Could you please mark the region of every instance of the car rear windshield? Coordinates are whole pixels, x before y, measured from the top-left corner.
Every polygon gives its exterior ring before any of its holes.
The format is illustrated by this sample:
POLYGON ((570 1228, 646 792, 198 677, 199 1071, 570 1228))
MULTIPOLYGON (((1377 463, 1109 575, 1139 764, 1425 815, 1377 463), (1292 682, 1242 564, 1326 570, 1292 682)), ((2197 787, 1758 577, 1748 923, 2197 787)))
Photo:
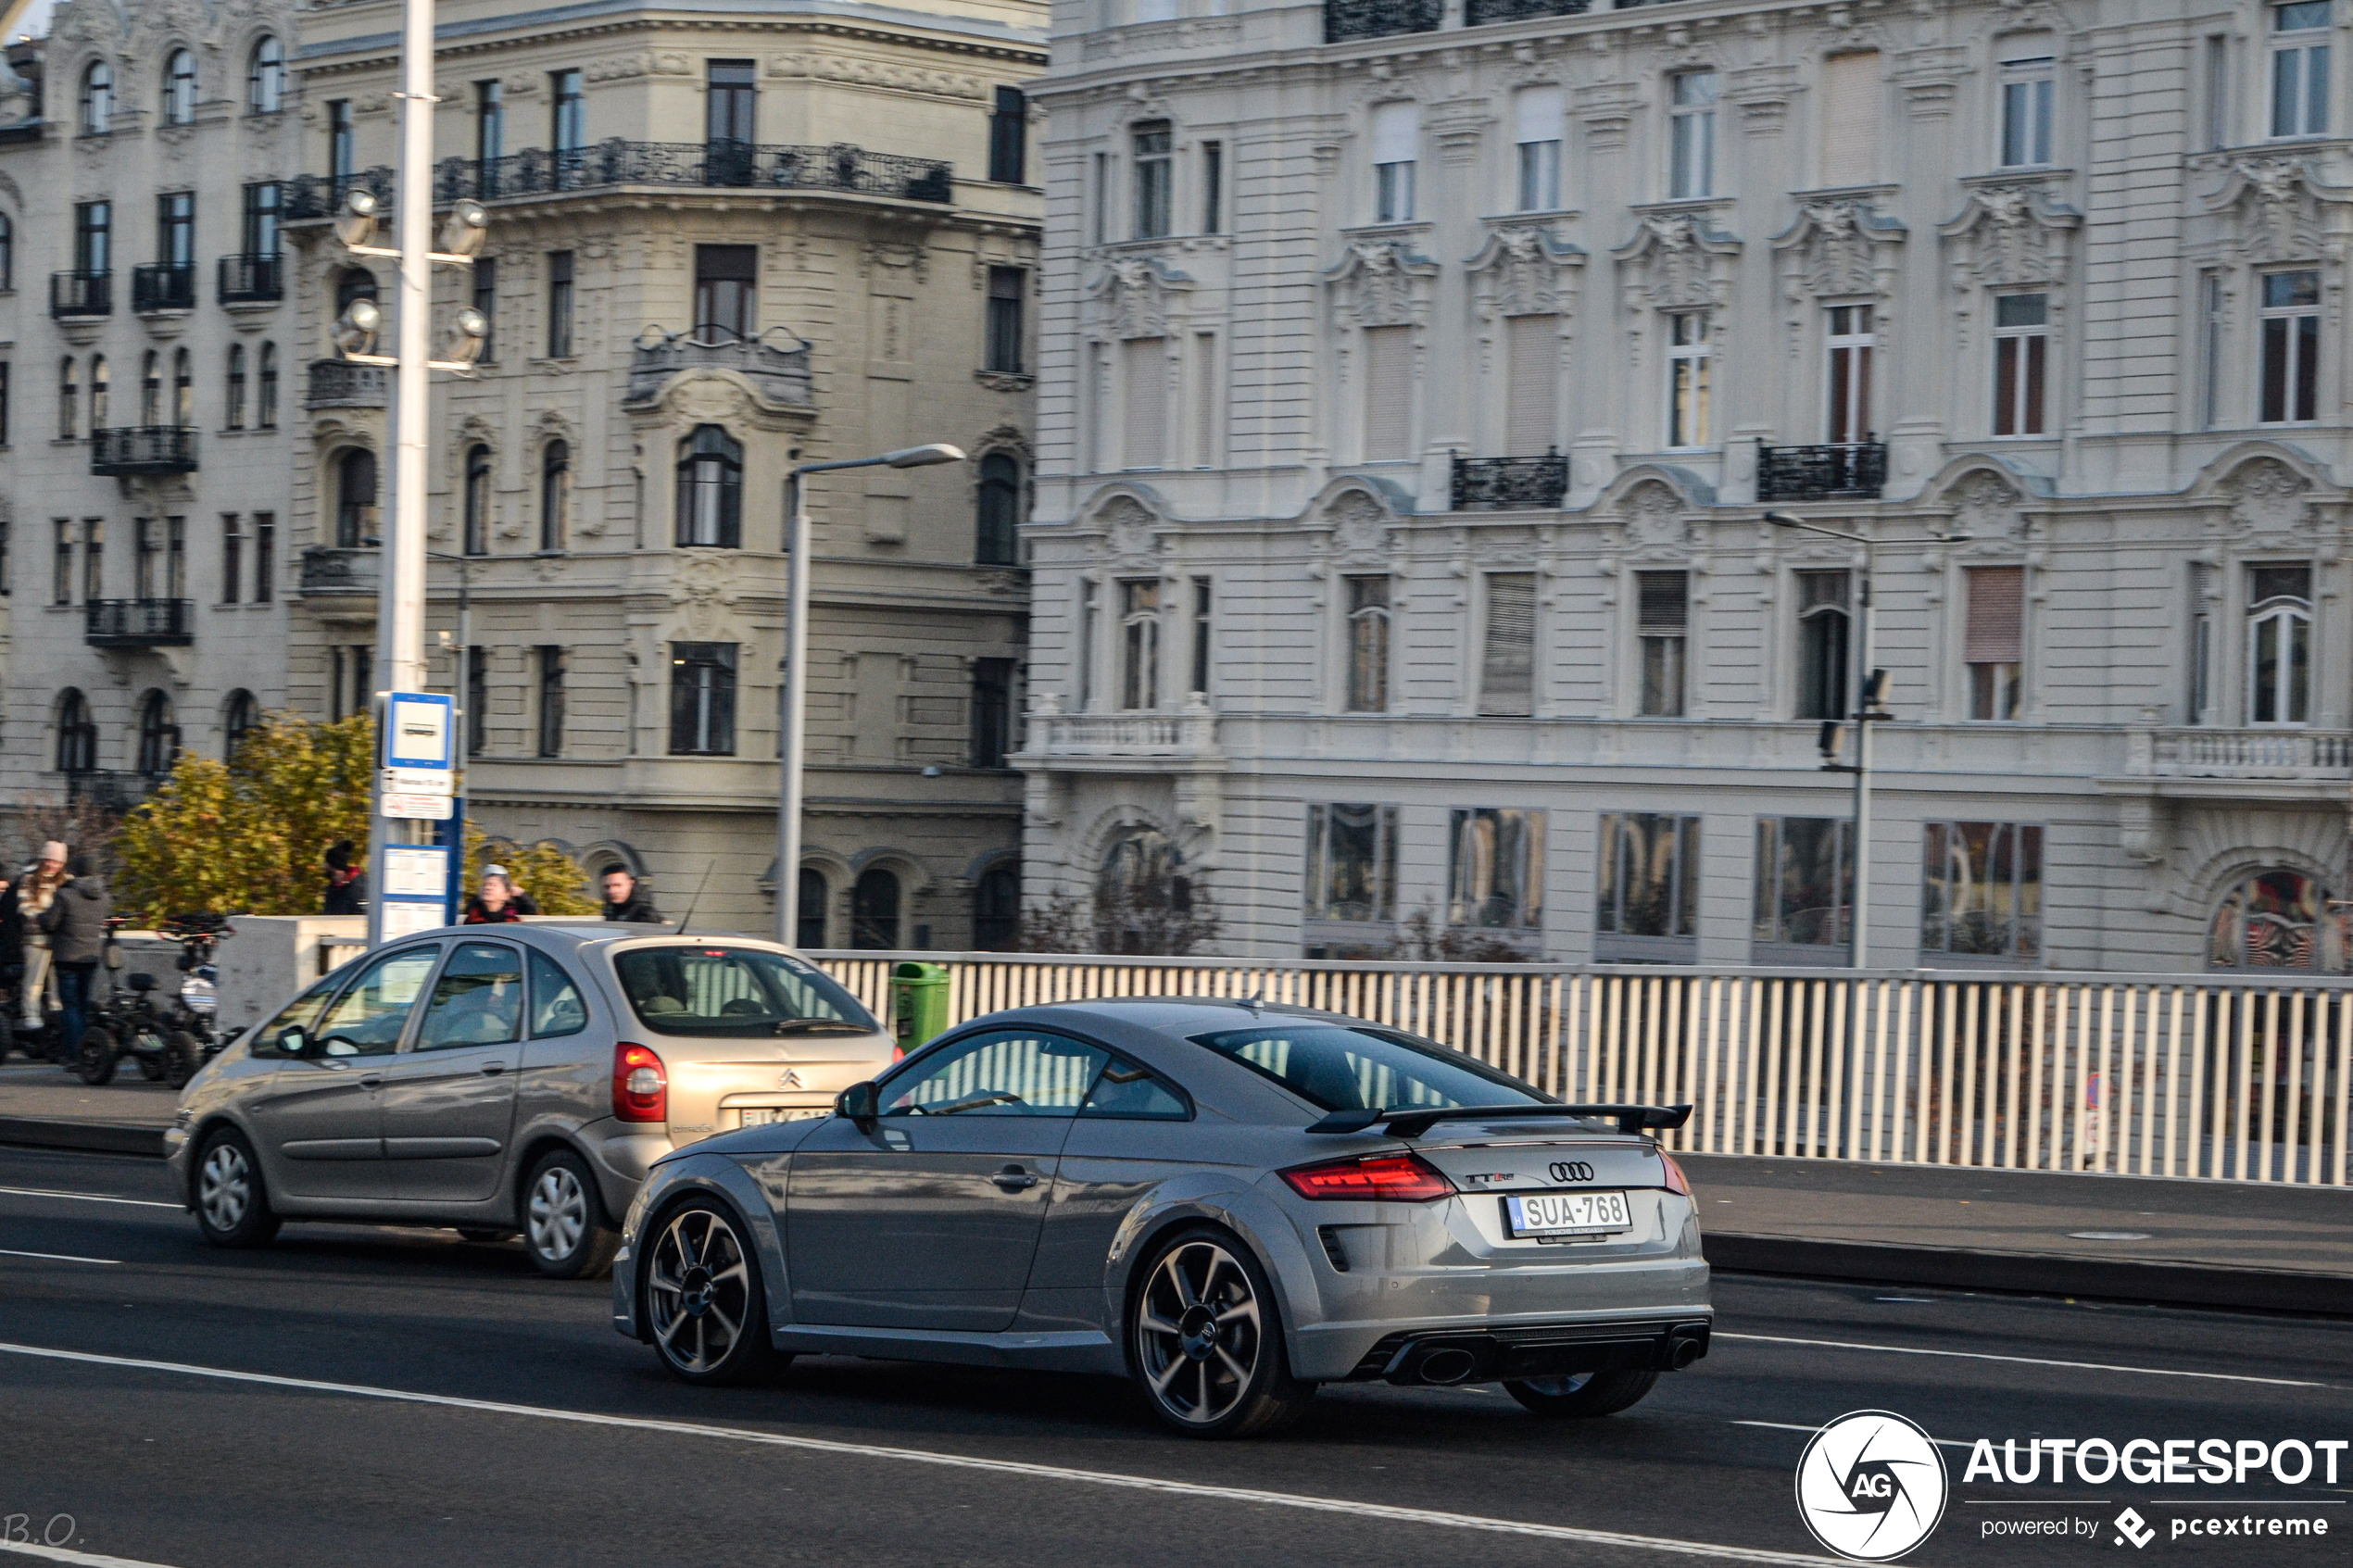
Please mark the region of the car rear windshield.
POLYGON ((744 1037, 875 1031, 880 1027, 873 1016, 834 981, 804 962, 783 954, 724 945, 684 945, 627 949, 615 957, 616 970, 632 1007, 648 1028, 666 1034, 744 1037))
POLYGON ((1290 1022, 1271 1020, 1257 1027, 1193 1036, 1194 1042, 1227 1055, 1327 1111, 1544 1103, 1548 1098, 1521 1081, 1455 1052, 1388 1032, 1308 1021, 1290 1022))

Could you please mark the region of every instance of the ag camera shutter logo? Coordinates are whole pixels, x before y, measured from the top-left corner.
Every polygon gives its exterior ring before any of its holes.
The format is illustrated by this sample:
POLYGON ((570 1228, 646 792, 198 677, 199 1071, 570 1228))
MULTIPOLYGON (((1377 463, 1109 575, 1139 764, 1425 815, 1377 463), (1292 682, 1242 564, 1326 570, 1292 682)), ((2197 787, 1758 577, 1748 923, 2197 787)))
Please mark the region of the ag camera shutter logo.
POLYGON ((1860 1562, 1890 1562, 1905 1555, 1927 1538, 1941 1521, 1948 1500, 1948 1479, 1940 1450, 1921 1427, 1901 1415, 1879 1410, 1847 1413, 1825 1424, 1809 1441, 1798 1464, 1794 1492, 1801 1517, 1818 1542, 1839 1556, 1860 1562))

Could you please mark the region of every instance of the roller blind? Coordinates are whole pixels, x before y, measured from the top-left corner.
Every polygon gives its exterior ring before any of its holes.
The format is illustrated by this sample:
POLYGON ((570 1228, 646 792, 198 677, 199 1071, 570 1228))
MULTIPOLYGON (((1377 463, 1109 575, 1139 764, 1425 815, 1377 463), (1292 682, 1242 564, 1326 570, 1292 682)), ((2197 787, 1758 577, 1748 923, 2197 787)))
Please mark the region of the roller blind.
POLYGON ((1389 103, 1376 108, 1373 119, 1373 164, 1416 161, 1418 124, 1417 106, 1410 103, 1389 103))
POLYGON ((1680 633, 1688 625, 1688 573, 1678 571, 1644 571, 1637 574, 1639 593, 1639 630, 1647 633, 1680 633))
POLYGON ((1540 457, 1557 445, 1556 406, 1559 376, 1558 318, 1553 314, 1507 318, 1508 372, 1507 457, 1540 457))
POLYGON ((1396 459, 1410 456, 1412 409, 1410 327, 1370 328, 1363 332, 1365 395, 1365 457, 1366 460, 1396 459))
POLYGON ((1877 177, 1880 132, 1881 57, 1877 51, 1833 56, 1823 64, 1822 178, 1825 186, 1838 187, 1873 183, 1877 177))
POLYGON ((1158 338, 1134 339, 1122 344, 1126 422, 1122 466, 1128 469, 1163 467, 1166 442, 1166 362, 1164 340, 1158 338))
POLYGON ((1562 90, 1556 86, 1536 86, 1521 89, 1515 96, 1516 142, 1520 144, 1562 141, 1565 114, 1562 90))
POLYGON ((1987 567, 1968 570, 1968 615, 1964 658, 1966 663, 2018 663, 2022 661, 2023 567, 1987 567))
POLYGON ((1480 714, 1488 716, 1529 716, 1532 711, 1534 646, 1535 578, 1533 573, 1495 573, 1489 577, 1488 616, 1480 692, 1480 714))

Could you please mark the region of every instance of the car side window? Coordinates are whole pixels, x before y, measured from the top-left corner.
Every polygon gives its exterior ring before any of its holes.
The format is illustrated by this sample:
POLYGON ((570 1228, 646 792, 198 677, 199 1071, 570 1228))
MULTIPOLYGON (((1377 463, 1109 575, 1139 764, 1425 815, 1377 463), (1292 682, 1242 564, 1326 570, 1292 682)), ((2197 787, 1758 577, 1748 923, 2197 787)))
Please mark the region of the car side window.
POLYGON ((1083 1117, 1183 1121, 1192 1118, 1192 1107, 1179 1091, 1150 1070, 1115 1055, 1109 1060, 1078 1113, 1083 1117))
POLYGON ((463 942, 457 945, 435 984, 414 1048, 422 1051, 508 1043, 519 1038, 524 1007, 522 957, 517 948, 497 943, 463 942))
POLYGON ((314 1035, 317 1018, 343 984, 340 973, 317 984, 254 1033, 249 1043, 250 1053, 257 1057, 282 1057, 295 1055, 301 1041, 314 1035), (291 1031, 296 1038, 291 1043, 284 1038, 291 1031))
POLYGON ((575 984, 557 961, 534 948, 528 956, 531 977, 532 1014, 532 1038, 558 1037, 580 1033, 587 1027, 588 1014, 585 1001, 575 984))
POLYGON ((426 946, 390 953, 369 965, 320 1020, 316 1034, 321 1054, 330 1058, 392 1053, 396 1047, 409 1014, 440 957, 438 946, 426 946))
POLYGON ((1031 1029, 988 1030, 926 1054, 882 1089, 880 1113, 884 1116, 940 1116, 944 1115, 1071 1117, 1077 1113, 1109 1054, 1096 1047, 1031 1029))

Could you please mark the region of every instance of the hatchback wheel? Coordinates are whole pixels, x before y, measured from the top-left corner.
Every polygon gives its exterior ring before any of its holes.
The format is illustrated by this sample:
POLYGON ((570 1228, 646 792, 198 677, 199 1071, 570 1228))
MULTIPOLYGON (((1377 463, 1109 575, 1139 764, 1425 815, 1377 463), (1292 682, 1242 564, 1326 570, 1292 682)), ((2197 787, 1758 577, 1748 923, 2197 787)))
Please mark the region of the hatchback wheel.
POLYGON ((1131 1316, 1129 1355, 1135 1376, 1157 1415, 1177 1431, 1201 1437, 1235 1437, 1273 1432, 1299 1418, 1314 1396, 1315 1386, 1290 1376, 1277 1304, 1264 1271, 1246 1247, 1228 1233, 1204 1226, 1180 1231, 1156 1248, 1143 1266, 1131 1316))
POLYGON ((201 1233, 211 1245, 228 1248, 249 1248, 267 1245, 278 1232, 282 1221, 271 1210, 261 1175, 249 1142, 234 1129, 223 1129, 209 1135, 196 1157, 195 1210, 201 1233))
POLYGON ((620 1236, 606 1217, 592 1173, 582 1157, 568 1148, 547 1153, 534 1166, 526 1181, 523 1197, 523 1234, 528 1255, 543 1276, 560 1279, 594 1277, 609 1267, 620 1245, 620 1236))
POLYGON ((669 1371, 691 1383, 736 1384, 768 1375, 789 1362, 791 1356, 774 1350, 770 1341, 759 1261, 737 1219, 712 1199, 693 1198, 669 1215, 646 1260, 645 1301, 657 1351, 669 1371))
POLYGON ((1503 1386, 1522 1407, 1545 1417, 1599 1417, 1621 1411, 1642 1399, 1657 1382, 1658 1372, 1649 1369, 1617 1369, 1504 1383, 1503 1386))

